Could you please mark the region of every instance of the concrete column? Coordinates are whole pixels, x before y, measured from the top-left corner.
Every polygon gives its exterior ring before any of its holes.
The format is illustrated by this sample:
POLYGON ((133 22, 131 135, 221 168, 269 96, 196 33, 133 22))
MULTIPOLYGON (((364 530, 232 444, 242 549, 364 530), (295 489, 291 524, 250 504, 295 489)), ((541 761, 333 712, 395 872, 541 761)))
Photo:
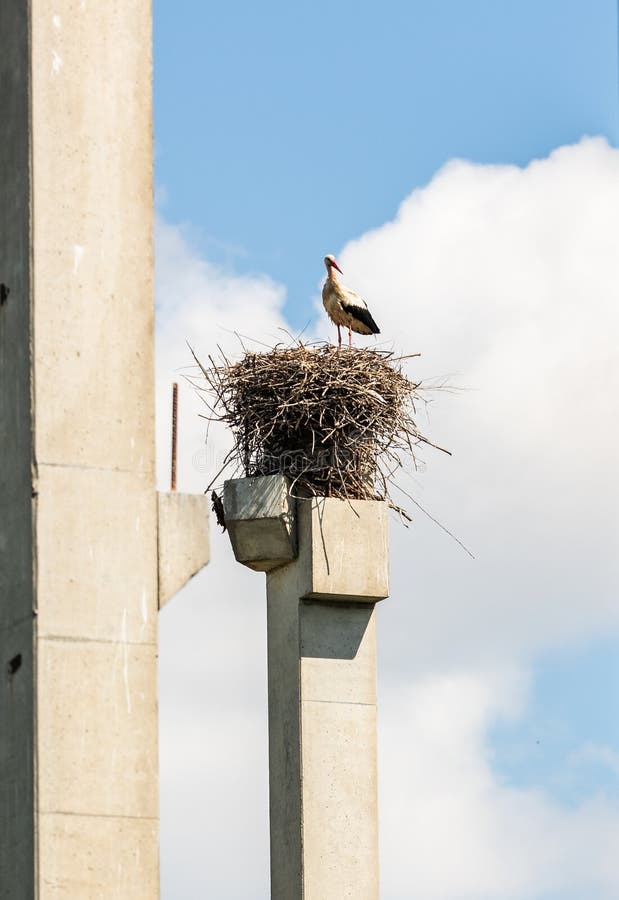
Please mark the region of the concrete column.
POLYGON ((282 500, 280 475, 261 479, 245 479, 227 484, 224 499, 229 530, 237 558, 249 567, 267 570, 271 881, 272 900, 377 900, 379 893, 378 856, 375 603, 388 595, 388 528, 386 504, 372 501, 302 500, 296 502, 295 528, 291 527, 290 499, 282 500), (291 547, 299 554, 289 562, 291 547))
POLYGON ((157 686, 157 505, 154 470, 150 0, 1 0, 0 21, 3 49, 0 55, 0 282, 7 288, 0 291, 0 849, 0 897, 12 900, 36 898, 156 898, 158 894, 157 686))
POLYGON ((4 123, 0 151, 0 685, 0 898, 29 898, 35 896, 34 789, 35 744, 34 727, 34 697, 33 610, 35 606, 33 536, 32 470, 33 440, 30 411, 32 400, 29 296, 32 277, 30 264, 29 75, 29 29, 26 2, 0 2, 0 30, 6 50, 0 54, 0 112, 4 123))

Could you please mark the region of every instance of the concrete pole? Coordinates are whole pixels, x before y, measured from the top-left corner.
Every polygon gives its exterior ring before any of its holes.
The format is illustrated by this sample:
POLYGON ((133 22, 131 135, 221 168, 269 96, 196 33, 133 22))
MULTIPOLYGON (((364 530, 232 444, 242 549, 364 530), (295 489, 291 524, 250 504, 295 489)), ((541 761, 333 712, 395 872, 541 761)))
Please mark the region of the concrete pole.
MULTIPOLYGON (((1 0, 0 115, 0 685, 0 896, 2 900, 120 898, 152 900, 158 896, 157 609, 182 582, 168 558, 164 588, 157 563, 181 522, 195 515, 196 503, 158 504, 155 491, 150 0, 1 0)), ((205 548, 184 563, 186 577, 205 561, 205 548)))
POLYGON ((278 476, 227 482, 224 498, 228 527, 237 558, 250 567, 267 571, 271 864, 271 897, 275 900, 377 900, 379 893, 377 787, 375 603, 388 595, 388 526, 386 504, 372 501, 299 500, 295 508, 285 493, 285 480, 278 476))

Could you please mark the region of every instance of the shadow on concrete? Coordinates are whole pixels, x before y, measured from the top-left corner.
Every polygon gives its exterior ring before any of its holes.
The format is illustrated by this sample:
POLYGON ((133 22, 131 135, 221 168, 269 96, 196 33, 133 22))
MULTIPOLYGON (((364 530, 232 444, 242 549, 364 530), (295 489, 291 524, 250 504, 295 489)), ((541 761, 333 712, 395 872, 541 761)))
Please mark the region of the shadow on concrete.
POLYGON ((306 657, 333 659, 354 659, 363 639, 374 609, 374 604, 343 604, 339 601, 332 603, 304 601, 300 617, 301 656, 306 657))

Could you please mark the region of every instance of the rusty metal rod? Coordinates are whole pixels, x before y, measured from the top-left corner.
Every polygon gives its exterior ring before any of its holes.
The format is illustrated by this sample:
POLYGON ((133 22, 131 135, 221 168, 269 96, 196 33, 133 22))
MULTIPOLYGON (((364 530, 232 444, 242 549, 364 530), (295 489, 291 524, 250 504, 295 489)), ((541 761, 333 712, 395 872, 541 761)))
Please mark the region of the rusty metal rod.
POLYGON ((172 402, 172 434, 171 457, 171 491, 176 491, 177 487, 177 426, 178 404, 178 383, 173 383, 172 402))

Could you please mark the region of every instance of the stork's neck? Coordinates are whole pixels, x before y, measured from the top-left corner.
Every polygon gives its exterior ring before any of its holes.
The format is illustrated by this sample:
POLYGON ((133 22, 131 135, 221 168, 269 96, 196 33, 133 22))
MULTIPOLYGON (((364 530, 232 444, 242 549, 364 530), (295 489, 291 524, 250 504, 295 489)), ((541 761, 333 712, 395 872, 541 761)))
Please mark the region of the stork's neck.
POLYGON ((337 283, 338 281, 338 276, 337 276, 335 268, 333 266, 329 266, 328 269, 328 279, 333 282, 337 283))

